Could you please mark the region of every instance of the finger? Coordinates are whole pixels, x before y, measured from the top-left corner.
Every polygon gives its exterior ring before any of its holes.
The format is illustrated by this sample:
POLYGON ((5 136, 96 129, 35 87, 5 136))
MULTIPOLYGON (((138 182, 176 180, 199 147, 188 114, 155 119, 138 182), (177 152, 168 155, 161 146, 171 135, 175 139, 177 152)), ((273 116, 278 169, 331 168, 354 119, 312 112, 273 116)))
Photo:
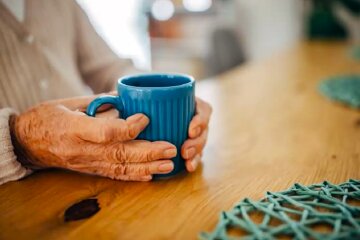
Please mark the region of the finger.
POLYGON ((211 106, 209 104, 198 98, 196 100, 196 113, 191 122, 190 121, 189 131, 188 133, 190 138, 194 138, 199 136, 204 129, 208 126, 212 110, 211 106))
POLYGON ((116 164, 103 161, 97 161, 99 160, 92 161, 88 159, 82 158, 83 159, 78 159, 67 164, 63 168, 79 172, 88 174, 92 174, 118 180, 131 181, 149 181, 152 179, 152 175, 134 175, 136 174, 128 175, 124 175, 120 173, 124 172, 118 166, 122 164, 116 164))
POLYGON ((169 173, 174 169, 174 165, 172 161, 170 160, 158 160, 160 161, 156 161, 144 163, 140 163, 124 164, 120 165, 118 171, 124 173, 121 175, 138 176, 144 176, 156 174, 164 174, 169 173))
POLYGON ((137 163, 150 162, 163 159, 169 159, 174 157, 177 155, 177 151, 176 147, 172 144, 164 141, 157 141, 153 142, 141 140, 135 140, 124 143, 115 143, 107 145, 106 147, 100 146, 101 151, 97 151, 100 158, 105 158, 104 160, 111 162, 118 163, 137 163))
POLYGON ((205 129, 199 137, 192 139, 190 139, 186 140, 182 146, 181 150, 181 154, 184 159, 190 159, 194 158, 196 154, 201 153, 207 141, 208 129, 205 129))
POLYGON ((74 132, 76 136, 83 140, 84 140, 96 143, 105 143, 121 141, 127 141, 135 139, 146 127, 149 123, 149 119, 145 115, 141 114, 136 114, 129 117, 125 120, 124 119, 108 118, 95 118, 84 115, 86 114, 72 112, 71 124, 71 128, 74 132))
POLYGON ((119 113, 116 109, 112 108, 97 114, 96 117, 103 118, 107 118, 107 119, 111 118, 115 119, 113 118, 119 118, 119 113))
POLYGON ((174 169, 174 165, 172 161, 170 160, 159 160, 161 161, 156 161, 144 163, 124 163, 126 164, 112 163, 102 162, 102 167, 104 167, 113 178, 117 178, 117 176, 146 176, 156 174, 164 174, 169 173, 174 169))
POLYGON ((201 133, 202 129, 205 125, 206 124, 203 120, 201 116, 198 114, 192 118, 192 119, 190 123, 189 128, 188 134, 190 138, 194 138, 198 137, 201 133))
POLYGON ((117 176, 114 178, 112 178, 116 180, 129 181, 138 181, 147 182, 152 180, 152 176, 151 175, 145 176, 133 176, 123 175, 119 175, 121 176, 117 176))
MULTIPOLYGON (((76 111, 85 112, 88 105, 96 98, 100 96, 107 95, 116 95, 116 92, 108 92, 110 93, 96 94, 98 95, 85 96, 70 98, 54 100, 49 103, 54 104, 60 104, 73 111, 76 111)), ((96 110, 98 111, 96 112, 101 112, 106 110, 112 107, 110 104, 105 104, 96 110)))
MULTIPOLYGON (((108 178, 116 180, 129 181, 140 181, 144 182, 151 181, 152 179, 152 175, 143 175, 139 176, 133 175, 117 175, 113 173, 107 172, 107 170, 104 170, 104 173, 100 173, 99 171, 96 173, 95 174, 100 176, 104 177, 108 177, 108 178)), ((94 174, 95 173, 91 173, 90 171, 90 174, 94 174)))
POLYGON ((198 166, 201 161, 201 157, 200 155, 196 155, 193 159, 189 160, 188 160, 185 162, 186 168, 189 172, 194 172, 198 166))
POLYGON ((130 177, 131 179, 145 177, 150 176, 154 174, 163 174, 170 173, 174 168, 174 163, 170 160, 159 160, 161 161, 156 161, 144 163, 133 163, 135 164, 127 163, 124 164, 120 163, 115 163, 104 161, 87 161, 88 163, 87 165, 81 164, 76 164, 82 168, 76 168, 76 166, 72 165, 73 170, 95 174, 107 177, 114 179, 119 179, 124 180, 124 178, 130 177))

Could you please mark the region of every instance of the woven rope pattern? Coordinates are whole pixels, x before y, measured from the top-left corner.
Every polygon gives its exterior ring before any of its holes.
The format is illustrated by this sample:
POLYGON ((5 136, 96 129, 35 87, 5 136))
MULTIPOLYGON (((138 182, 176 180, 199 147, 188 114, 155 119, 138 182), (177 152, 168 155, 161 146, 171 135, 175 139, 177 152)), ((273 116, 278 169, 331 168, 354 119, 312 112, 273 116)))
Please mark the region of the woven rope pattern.
POLYGON ((213 240, 224 239, 275 239, 279 237, 284 237, 295 239, 360 239, 360 181, 354 180, 350 180, 337 186, 326 181, 321 184, 316 184, 309 186, 305 186, 296 184, 288 190, 276 193, 267 192, 265 198, 259 201, 253 201, 247 198, 235 205, 233 209, 220 215, 220 220, 215 230, 211 233, 200 233, 200 239, 209 239, 213 240), (241 231, 243 236, 240 237, 229 234, 233 230, 241 231), (255 214, 257 218, 251 216, 255 214))

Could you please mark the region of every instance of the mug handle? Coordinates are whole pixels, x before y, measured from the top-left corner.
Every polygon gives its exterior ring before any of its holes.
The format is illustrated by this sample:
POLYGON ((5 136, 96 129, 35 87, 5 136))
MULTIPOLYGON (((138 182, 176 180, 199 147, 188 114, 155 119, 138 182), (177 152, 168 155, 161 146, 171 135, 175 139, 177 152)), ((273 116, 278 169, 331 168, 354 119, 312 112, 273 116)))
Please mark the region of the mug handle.
POLYGON ((114 107, 121 113, 123 110, 123 105, 121 101, 120 100, 119 96, 103 95, 105 96, 100 96, 93 100, 88 106, 86 112, 86 114, 92 117, 96 117, 95 116, 98 108, 105 104, 110 104, 114 107))

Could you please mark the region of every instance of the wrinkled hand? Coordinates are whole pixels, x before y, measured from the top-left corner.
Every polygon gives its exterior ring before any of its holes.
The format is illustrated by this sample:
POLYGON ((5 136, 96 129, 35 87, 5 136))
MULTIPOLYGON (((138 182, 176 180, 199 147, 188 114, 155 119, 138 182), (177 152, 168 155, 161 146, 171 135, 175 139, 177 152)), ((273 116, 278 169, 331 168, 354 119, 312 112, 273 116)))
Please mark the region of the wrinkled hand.
POLYGON ((134 140, 138 135, 149 123, 149 119, 144 114, 136 114, 124 120, 117 117, 109 118, 89 117, 84 113, 87 105, 96 97, 83 97, 53 101, 41 104, 20 115, 12 120, 11 128, 13 139, 20 148, 18 152, 22 152, 26 157, 27 161, 34 167, 40 168, 57 167, 87 173, 99 175, 119 180, 147 181, 151 180, 153 174, 162 174, 172 172, 173 164, 170 159, 176 156, 177 152, 175 146, 167 142, 161 141, 152 142, 141 140, 134 140))
POLYGON ((208 130, 208 126, 212 111, 211 107, 208 103, 204 101, 199 98, 196 98, 196 113, 191 122, 190 123, 188 135, 189 135, 189 139, 185 141, 182 147, 181 152, 182 156, 186 162, 186 167, 189 172, 195 171, 197 167, 201 160, 202 152, 207 140, 208 130))

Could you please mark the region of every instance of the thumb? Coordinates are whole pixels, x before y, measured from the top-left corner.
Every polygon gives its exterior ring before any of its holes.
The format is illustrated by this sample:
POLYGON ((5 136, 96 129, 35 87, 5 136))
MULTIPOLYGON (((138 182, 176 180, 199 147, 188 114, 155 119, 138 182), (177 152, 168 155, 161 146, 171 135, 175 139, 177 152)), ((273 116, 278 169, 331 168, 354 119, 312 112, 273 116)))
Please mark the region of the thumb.
POLYGON ((126 119, 112 118, 95 118, 87 116, 82 113, 79 114, 73 113, 70 119, 73 123, 73 132, 79 137, 84 140, 89 141, 95 143, 106 143, 120 141, 127 141, 135 139, 146 127, 149 123, 149 119, 145 115, 141 114, 136 114, 131 116, 126 119))

